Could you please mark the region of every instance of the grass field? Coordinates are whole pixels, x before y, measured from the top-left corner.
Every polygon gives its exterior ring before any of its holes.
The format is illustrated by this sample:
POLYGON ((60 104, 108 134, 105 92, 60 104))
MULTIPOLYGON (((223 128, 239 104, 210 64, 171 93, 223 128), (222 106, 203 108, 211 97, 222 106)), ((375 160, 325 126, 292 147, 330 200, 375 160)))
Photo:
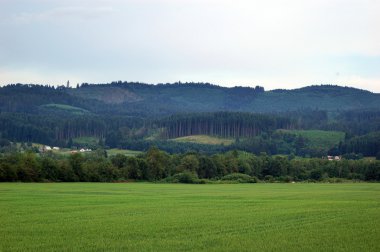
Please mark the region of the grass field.
POLYGON ((219 145, 223 144, 224 145, 229 145, 235 142, 233 139, 230 139, 217 137, 205 135, 191 135, 193 136, 189 136, 181 137, 173 139, 173 141, 182 142, 188 142, 202 144, 219 145))
POLYGON ((123 149, 119 149, 113 148, 115 149, 108 149, 107 152, 108 155, 111 156, 115 155, 120 154, 128 156, 136 156, 143 153, 142 151, 128 150, 123 149))
POLYGON ((48 183, 42 184, 0 183, 0 251, 195 251, 380 251, 380 184, 359 183, 355 184, 253 184, 193 185, 171 184, 129 183, 48 183))
POLYGON ((64 104, 44 104, 46 105, 41 105, 41 107, 49 109, 65 111, 65 112, 69 112, 75 114, 80 115, 88 113, 90 113, 89 111, 81 108, 68 105, 64 104))
POLYGON ((329 149, 330 148, 337 144, 341 141, 344 141, 345 134, 344 132, 336 131, 311 130, 280 130, 287 132, 302 136, 302 137, 306 138, 310 141, 309 145, 313 147, 320 147, 329 149))

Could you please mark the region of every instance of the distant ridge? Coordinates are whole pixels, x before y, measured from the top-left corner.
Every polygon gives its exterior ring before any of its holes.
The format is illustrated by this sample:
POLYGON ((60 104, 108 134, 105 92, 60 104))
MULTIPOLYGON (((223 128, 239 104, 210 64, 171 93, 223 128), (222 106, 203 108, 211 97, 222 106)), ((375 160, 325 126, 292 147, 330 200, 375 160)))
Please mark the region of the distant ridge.
POLYGON ((364 92, 377 94, 374 92, 372 92, 368 90, 356 88, 354 87, 342 86, 331 84, 321 84, 319 85, 312 85, 299 88, 291 89, 275 89, 270 91, 275 92, 279 92, 286 91, 284 92, 291 91, 307 91, 305 90, 312 91, 323 91, 340 90, 344 90, 359 91, 364 92))
POLYGON ((227 111, 254 112, 281 112, 303 110, 307 109, 314 110, 325 110, 329 111, 363 109, 380 110, 380 95, 369 91, 350 87, 345 87, 334 85, 314 85, 290 90, 278 89, 267 91, 262 87, 244 87, 240 86, 230 87, 223 87, 208 83, 183 83, 179 82, 171 84, 148 84, 136 82, 123 82, 119 81, 106 84, 92 84, 84 83, 76 88, 56 87, 27 84, 12 84, 0 88, 0 111, 5 112, 15 112, 42 113, 40 105, 57 104, 73 106, 96 114, 99 113, 120 114, 139 116, 164 115, 187 112, 204 112, 227 111))

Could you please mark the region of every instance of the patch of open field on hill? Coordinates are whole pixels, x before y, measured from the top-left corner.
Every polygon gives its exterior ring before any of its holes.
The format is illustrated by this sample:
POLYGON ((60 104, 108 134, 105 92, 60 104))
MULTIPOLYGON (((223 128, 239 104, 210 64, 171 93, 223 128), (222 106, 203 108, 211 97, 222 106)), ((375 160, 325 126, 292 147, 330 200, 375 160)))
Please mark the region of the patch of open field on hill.
POLYGON ((234 139, 221 138, 212 136, 204 135, 191 135, 193 136, 189 136, 181 137, 173 139, 173 141, 182 142, 188 142, 201 144, 220 145, 230 145, 234 143, 235 142, 234 139))
POLYGON ((340 131, 334 131, 312 130, 280 130, 298 135, 308 139, 309 141, 308 145, 309 144, 310 146, 326 148, 328 149, 339 143, 340 141, 344 141, 345 133, 340 131))
POLYGON ((143 153, 142 151, 130 150, 123 149, 119 149, 113 148, 114 149, 109 149, 107 150, 107 154, 111 156, 114 155, 120 154, 128 156, 136 156, 143 153))
POLYGON ((88 110, 81 108, 64 104, 57 104, 51 103, 53 104, 49 104, 41 105, 41 108, 49 109, 57 111, 61 110, 62 111, 68 112, 79 115, 83 114, 90 113, 88 110))

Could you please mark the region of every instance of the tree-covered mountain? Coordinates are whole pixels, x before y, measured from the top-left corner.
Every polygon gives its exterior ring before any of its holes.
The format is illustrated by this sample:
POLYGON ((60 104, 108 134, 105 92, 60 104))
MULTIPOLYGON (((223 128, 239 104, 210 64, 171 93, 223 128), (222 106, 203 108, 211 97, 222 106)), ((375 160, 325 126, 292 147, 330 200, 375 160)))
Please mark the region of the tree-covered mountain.
POLYGON ((380 95, 359 89, 329 85, 313 86, 291 90, 280 90, 266 91, 261 87, 250 88, 246 87, 237 87, 229 88, 212 85, 208 83, 181 83, 152 85, 139 83, 119 82, 114 82, 109 84, 83 84, 75 88, 53 87, 34 85, 10 85, 0 88, 0 111, 7 112, 47 113, 46 106, 41 108, 41 105, 52 104, 60 104, 74 106, 95 113, 118 114, 140 116, 138 117, 169 115, 175 113, 229 111, 252 112, 281 112, 303 110, 307 109, 333 111, 359 109, 380 109, 380 95))
POLYGON ((258 86, 254 88, 242 87, 227 88, 205 83, 181 83, 152 85, 138 83, 115 82, 108 84, 82 84, 76 88, 56 87, 37 85, 10 85, 0 88, 0 139, 16 142, 31 142, 70 147, 75 143, 74 139, 84 137, 92 137, 102 146, 147 150, 152 144, 170 152, 184 152, 193 150, 211 153, 239 149, 255 153, 308 155, 317 156, 331 154, 358 153, 371 156, 380 152, 379 141, 372 132, 380 132, 380 95, 359 89, 329 85, 313 86, 291 90, 280 90, 266 91, 258 86), (215 146, 171 141, 171 139, 190 135, 204 135, 232 139, 233 144, 226 146, 215 146), (323 134, 322 131, 335 132, 330 139, 318 139, 321 137, 330 138, 329 134, 323 134))

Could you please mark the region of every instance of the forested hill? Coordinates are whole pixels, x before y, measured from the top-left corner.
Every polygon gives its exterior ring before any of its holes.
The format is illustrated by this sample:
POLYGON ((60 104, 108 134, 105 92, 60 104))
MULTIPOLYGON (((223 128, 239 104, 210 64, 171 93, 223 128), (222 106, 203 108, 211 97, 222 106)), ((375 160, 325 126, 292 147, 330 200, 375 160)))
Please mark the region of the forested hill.
POLYGON ((363 90, 330 85, 312 86, 291 90, 281 90, 265 91, 262 87, 256 86, 255 88, 241 87, 228 88, 204 83, 181 83, 152 85, 139 83, 121 82, 114 82, 109 84, 83 84, 75 88, 55 87, 36 85, 9 85, 0 88, 0 112, 18 112, 38 114, 44 114, 52 112, 73 113, 81 113, 127 115, 142 117, 155 115, 159 116, 185 112, 204 112, 227 111, 254 112, 280 112, 310 109, 317 109, 330 111, 360 109, 380 109, 380 95, 363 90))

